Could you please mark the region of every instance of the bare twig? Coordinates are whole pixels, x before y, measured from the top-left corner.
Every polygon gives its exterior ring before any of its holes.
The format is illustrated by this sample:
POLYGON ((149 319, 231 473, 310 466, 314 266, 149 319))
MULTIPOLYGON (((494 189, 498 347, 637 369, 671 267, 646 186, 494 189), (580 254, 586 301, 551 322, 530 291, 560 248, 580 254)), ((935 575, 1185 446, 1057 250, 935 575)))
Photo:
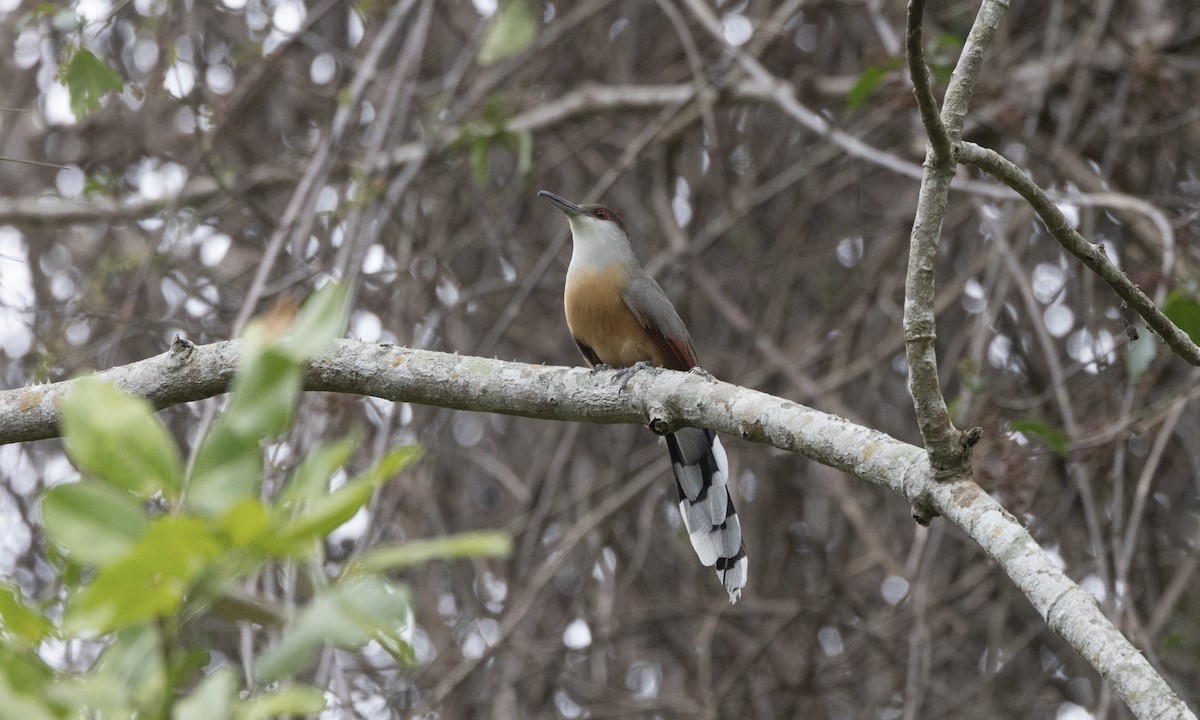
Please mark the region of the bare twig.
POLYGON ((951 140, 956 142, 961 136, 968 108, 982 66, 983 58, 990 45, 1001 18, 1008 5, 1008 0, 984 0, 973 24, 948 86, 941 117, 951 140))
MULTIPOLYGON (((1071 443, 1082 434, 1070 393, 1067 388, 1066 375, 1055 344, 1042 319, 1031 281, 1020 265, 1002 227, 997 229, 993 234, 1009 273, 1015 284, 1024 304, 1030 325, 1041 349, 1049 372, 1051 391, 1057 405, 1064 430, 1071 443)), ((1095 489, 1086 468, 1077 458, 1068 458, 1067 471, 1079 492, 1090 545, 1101 581, 1112 598, 1112 576, 1104 549, 1095 489)))
POLYGON ((933 152, 934 161, 940 166, 946 169, 952 169, 951 140, 938 112, 937 104, 930 82, 930 74, 926 64, 923 44, 922 23, 925 0, 909 0, 906 36, 906 59, 922 121, 933 152))
POLYGON ((1144 319, 1148 327, 1160 337, 1175 354, 1194 365, 1200 366, 1200 349, 1187 334, 1170 321, 1154 303, 1116 266, 1108 259, 1101 246, 1091 244, 1072 228, 1066 218, 1052 200, 1015 165, 996 152, 969 142, 963 142, 958 147, 958 161, 976 166, 1000 180, 1017 192, 1030 203, 1046 225, 1048 232, 1069 252, 1077 257, 1115 291, 1136 312, 1144 319))

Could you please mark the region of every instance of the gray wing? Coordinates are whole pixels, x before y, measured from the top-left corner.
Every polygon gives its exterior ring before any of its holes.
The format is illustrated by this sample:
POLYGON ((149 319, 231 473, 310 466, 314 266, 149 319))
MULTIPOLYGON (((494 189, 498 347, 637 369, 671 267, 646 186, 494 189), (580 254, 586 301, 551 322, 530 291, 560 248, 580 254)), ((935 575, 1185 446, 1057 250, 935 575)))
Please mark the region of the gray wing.
POLYGON ((663 352, 666 359, 665 366, 671 369, 686 371, 696 366, 695 350, 689 333, 664 291, 654 279, 640 269, 633 276, 622 295, 622 299, 643 328, 663 352))

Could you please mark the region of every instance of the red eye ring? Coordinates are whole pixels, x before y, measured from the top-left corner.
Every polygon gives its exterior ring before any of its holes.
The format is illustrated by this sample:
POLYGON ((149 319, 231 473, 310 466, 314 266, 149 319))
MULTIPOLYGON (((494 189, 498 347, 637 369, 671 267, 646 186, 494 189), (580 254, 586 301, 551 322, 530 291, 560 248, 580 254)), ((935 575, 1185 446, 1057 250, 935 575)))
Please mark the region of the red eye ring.
POLYGON ((610 220, 612 218, 612 214, 607 210, 603 208, 597 208, 592 213, 595 218, 604 221, 610 220))

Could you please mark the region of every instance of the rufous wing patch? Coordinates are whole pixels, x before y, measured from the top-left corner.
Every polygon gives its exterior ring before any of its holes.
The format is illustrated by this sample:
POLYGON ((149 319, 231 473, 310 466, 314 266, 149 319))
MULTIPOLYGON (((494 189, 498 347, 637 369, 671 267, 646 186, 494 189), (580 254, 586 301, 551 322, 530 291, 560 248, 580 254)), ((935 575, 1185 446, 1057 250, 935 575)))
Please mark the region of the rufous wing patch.
POLYGON ((664 367, 675 370, 688 371, 696 366, 694 354, 689 342, 677 337, 669 338, 663 335, 658 328, 645 328, 647 333, 655 344, 661 351, 664 357, 664 367))

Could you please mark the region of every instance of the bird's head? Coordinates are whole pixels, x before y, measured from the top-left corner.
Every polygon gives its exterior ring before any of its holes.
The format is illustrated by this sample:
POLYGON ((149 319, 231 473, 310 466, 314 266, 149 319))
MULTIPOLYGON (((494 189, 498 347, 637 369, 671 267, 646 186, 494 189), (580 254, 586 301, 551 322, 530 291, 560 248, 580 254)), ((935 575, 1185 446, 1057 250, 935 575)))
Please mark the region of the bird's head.
POLYGON ((538 191, 538 196, 548 201, 565 214, 570 224, 573 242, 578 250, 589 250, 615 252, 623 255, 627 252, 632 255, 629 237, 623 222, 612 210, 604 206, 594 204, 578 205, 549 191, 538 191))

